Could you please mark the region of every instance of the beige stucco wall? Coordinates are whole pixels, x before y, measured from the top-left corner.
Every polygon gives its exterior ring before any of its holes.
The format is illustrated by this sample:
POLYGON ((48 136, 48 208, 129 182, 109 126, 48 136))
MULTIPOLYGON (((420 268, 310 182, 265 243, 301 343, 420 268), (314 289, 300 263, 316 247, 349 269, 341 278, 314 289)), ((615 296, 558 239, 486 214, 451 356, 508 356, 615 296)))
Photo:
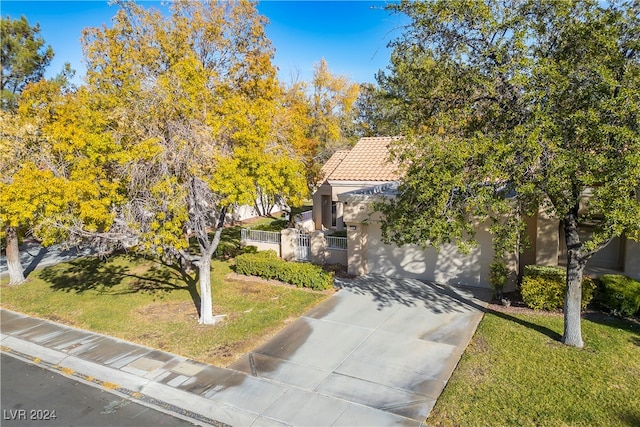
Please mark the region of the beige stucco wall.
POLYGON ((323 218, 322 209, 322 196, 331 196, 331 187, 327 184, 322 184, 316 191, 312 196, 313 204, 313 219, 315 226, 315 230, 322 230, 322 216, 323 218))
POLYGON ((328 243, 327 244, 326 234, 322 231, 317 231, 310 233, 310 242, 311 262, 318 265, 328 264, 332 265, 339 264, 345 266, 347 265, 347 251, 345 250, 331 249, 327 247, 328 243))
POLYGON ((315 231, 315 224, 313 220, 307 220, 302 222, 296 223, 296 229, 303 231, 310 232, 315 231))
POLYGON ((355 224, 373 222, 379 222, 381 219, 381 213, 372 211, 371 203, 364 198, 353 197, 344 202, 344 222, 347 224, 355 224))
POLYGON ((292 261, 295 260, 295 252, 297 243, 296 241, 298 234, 298 230, 290 228, 281 231, 281 242, 280 257, 288 261, 292 261))
MULTIPOLYGON (((347 234, 349 242, 348 255, 348 270, 350 274, 359 275, 370 273, 410 277, 442 283, 489 287, 489 267, 493 259, 492 237, 486 225, 478 227, 476 236, 479 246, 467 255, 461 254, 454 245, 446 245, 438 251, 433 248, 422 249, 414 246, 397 247, 381 243, 380 214, 371 210, 371 202, 375 197, 356 195, 344 195, 340 198, 344 203, 344 220, 347 226, 347 234)), ((538 215, 525 219, 530 246, 519 256, 514 252, 507 260, 508 267, 513 273, 505 290, 515 289, 515 273, 521 267, 528 264, 549 265, 558 265, 562 247, 561 235, 559 228, 559 220, 541 211, 538 215)), ((618 245, 624 249, 622 262, 624 275, 640 278, 640 243, 626 240, 621 243, 617 239, 611 248, 607 248, 594 259, 597 263, 610 262, 615 258, 613 249, 618 245)))
POLYGON ((310 249, 311 261, 313 264, 317 264, 321 265, 325 264, 325 252, 326 242, 324 233, 321 231, 317 231, 310 233, 310 249))
POLYGON ((347 266, 348 260, 348 254, 346 250, 331 249, 327 248, 325 252, 325 263, 331 265, 336 265, 338 264, 343 266, 347 266))
POLYGON ((632 240, 626 240, 625 256, 624 267, 624 274, 628 276, 633 278, 640 279, 640 242, 630 241, 632 240))
MULTIPOLYGON (((624 256, 624 251, 625 237, 616 237, 606 246, 598 250, 590 259, 587 263, 586 268, 592 268, 607 269, 613 271, 623 271, 623 267, 625 263, 624 256)), ((566 265, 567 259, 567 251, 564 231, 560 229, 559 236, 559 242, 558 265, 566 265)), ((581 228, 578 232, 582 242, 587 241, 591 236, 591 231, 581 228)))
MULTIPOLYGON (((439 251, 434 248, 423 249, 415 245, 408 245, 401 247, 382 243, 380 223, 381 213, 372 211, 371 201, 379 198, 354 195, 340 198, 345 202, 344 219, 347 225, 347 235, 349 240, 348 273, 358 275, 371 273, 394 276, 409 277, 451 285, 464 285, 490 288, 489 276, 493 255, 492 237, 486 224, 477 226, 476 238, 479 246, 466 255, 459 252, 454 244, 444 245, 439 251)), ((514 253, 507 257, 507 266, 512 272, 505 290, 515 289, 519 262, 519 258, 514 249, 514 253)))
POLYGON ((545 211, 540 211, 537 217, 536 226, 535 259, 535 264, 542 265, 554 266, 558 265, 559 241, 559 220, 549 215, 545 211))
MULTIPOLYGON (((541 210, 536 217, 526 218, 527 232, 530 242, 530 248, 526 248, 520 258, 521 267, 529 264, 550 265, 566 264, 566 247, 563 230, 560 229, 560 220, 541 210)), ((586 266, 595 270, 600 269, 604 272, 608 270, 621 272, 632 277, 640 277, 640 244, 629 240, 624 237, 614 238, 610 244, 596 253, 586 266)), ((583 192, 580 207, 580 213, 584 213, 588 200, 593 192, 588 189, 583 192)), ((579 233, 583 239, 587 239, 591 232, 587 229, 580 229, 579 233)))
POLYGON ((368 250, 368 236, 367 232, 368 226, 363 224, 353 223, 347 223, 347 261, 348 273, 354 275, 364 275, 369 273, 367 254, 368 250))
MULTIPOLYGON (((540 212, 535 218, 527 219, 527 233, 531 241, 531 248, 525 250, 520 258, 521 266, 532 264, 557 266, 556 265, 566 265, 566 245, 563 231, 560 227, 560 221, 544 212, 540 212)), ((599 250, 587 263, 587 268, 591 268, 593 272, 619 271, 631 277, 640 277, 640 247, 638 243, 629 240, 624 237, 614 238, 607 246, 599 250)), ((591 232, 587 229, 580 229, 579 234, 583 240, 588 239, 591 232)))
POLYGON ((273 250, 276 251, 276 252, 279 257, 281 256, 280 245, 280 244, 275 243, 271 243, 259 242, 251 241, 246 244, 248 245, 257 247, 259 251, 273 250))
MULTIPOLYGON (((330 204, 323 204, 323 195, 329 201, 339 202, 338 196, 345 193, 370 187, 377 183, 367 182, 348 182, 342 183, 338 181, 331 184, 326 183, 321 185, 312 196, 313 204, 313 218, 316 230, 333 228, 330 223, 331 219, 331 208, 330 204)), ((339 204, 337 214, 338 220, 335 228, 342 229, 342 226, 348 222, 344 216, 347 207, 339 204), (342 217, 342 223, 340 219, 342 217)))

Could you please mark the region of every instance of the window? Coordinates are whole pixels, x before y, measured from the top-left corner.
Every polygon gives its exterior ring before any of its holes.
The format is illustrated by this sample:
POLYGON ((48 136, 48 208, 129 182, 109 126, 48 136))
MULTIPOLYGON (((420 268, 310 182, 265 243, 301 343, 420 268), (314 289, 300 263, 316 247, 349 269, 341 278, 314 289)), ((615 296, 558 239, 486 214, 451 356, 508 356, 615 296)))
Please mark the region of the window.
POLYGON ((335 227, 336 225, 337 227, 337 202, 332 201, 331 210, 331 226, 335 227))

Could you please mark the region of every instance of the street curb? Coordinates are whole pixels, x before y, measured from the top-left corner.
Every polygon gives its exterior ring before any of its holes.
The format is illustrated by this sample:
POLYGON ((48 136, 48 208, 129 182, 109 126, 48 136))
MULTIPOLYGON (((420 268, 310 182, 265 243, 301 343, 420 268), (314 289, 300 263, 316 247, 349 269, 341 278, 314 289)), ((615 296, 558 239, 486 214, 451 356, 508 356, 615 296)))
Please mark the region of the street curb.
MULTIPOLYGON (((155 400, 174 406, 180 411, 196 414, 204 419, 213 421, 213 425, 250 425, 259 418, 260 414, 250 410, 241 408, 223 400, 206 398, 200 395, 190 393, 122 370, 86 360, 71 354, 52 349, 29 340, 22 339, 0 331, 1 347, 45 362, 52 366, 58 365, 68 372, 91 372, 103 378, 118 378, 117 384, 107 381, 110 390, 120 389, 146 396, 150 399, 156 398, 152 396, 162 396, 171 395, 180 406, 169 403, 162 399, 155 400), (219 419, 210 418, 207 414, 211 414, 219 419)), ((151 352, 159 350, 100 333, 62 324, 45 319, 24 314, 0 307, 0 310, 17 316, 55 325, 64 329, 72 330, 115 341, 133 345, 151 352)), ((166 353, 180 359, 189 360, 183 357, 170 353, 166 353)))
POLYGON ((155 398, 94 377, 57 364, 52 363, 43 359, 20 352, 2 344, 0 351, 6 354, 26 362, 43 368, 67 377, 104 390, 117 395, 121 397, 128 398, 135 402, 167 414, 201 426, 228 427, 232 427, 228 424, 226 424, 191 411, 186 410, 170 403, 155 398))

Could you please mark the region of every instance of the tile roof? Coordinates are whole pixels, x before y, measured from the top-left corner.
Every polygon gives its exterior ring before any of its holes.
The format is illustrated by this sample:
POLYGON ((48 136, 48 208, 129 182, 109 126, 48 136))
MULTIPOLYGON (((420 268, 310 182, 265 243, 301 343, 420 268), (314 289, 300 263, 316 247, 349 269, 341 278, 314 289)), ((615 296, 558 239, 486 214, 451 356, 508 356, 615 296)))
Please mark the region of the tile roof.
POLYGON ((401 137, 368 137, 366 138, 361 138, 354 147, 345 154, 335 155, 343 152, 338 152, 323 166, 323 172, 327 167, 327 173, 325 180, 342 181, 394 181, 401 178, 401 173, 398 172, 397 164, 390 162, 388 145, 393 141, 397 140, 401 137), (337 166, 332 166, 337 162, 337 166))
POLYGON ((337 168, 347 155, 349 152, 349 150, 337 150, 322 167, 321 172, 322 181, 326 181, 333 171, 337 168))

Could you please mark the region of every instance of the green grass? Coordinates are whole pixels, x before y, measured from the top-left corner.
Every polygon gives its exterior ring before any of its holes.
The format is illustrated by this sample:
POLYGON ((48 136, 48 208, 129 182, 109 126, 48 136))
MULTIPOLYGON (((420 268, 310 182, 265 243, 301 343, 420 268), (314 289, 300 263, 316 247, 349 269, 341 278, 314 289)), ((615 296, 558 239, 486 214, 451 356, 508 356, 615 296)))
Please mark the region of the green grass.
MULTIPOLYGON (((278 213, 274 216, 261 217, 253 218, 242 223, 225 227, 222 233, 219 244, 214 254, 214 257, 222 260, 227 260, 236 256, 241 253, 241 230, 244 228, 249 228, 267 231, 280 231, 287 227, 287 223, 282 219, 282 215, 278 213)), ((197 254, 199 249, 197 241, 195 237, 190 237, 190 250, 192 254, 197 254)), ((213 238, 213 233, 209 233, 209 238, 213 238)))
POLYGON ((585 347, 581 350, 561 345, 558 340, 563 329, 562 315, 539 315, 486 313, 473 339, 427 421, 427 425, 486 426, 640 426, 640 325, 636 322, 601 315, 582 320, 582 328, 585 347))
POLYGON ((231 271, 228 262, 213 261, 211 278, 214 309, 214 314, 226 314, 224 321, 214 326, 198 325, 199 290, 193 277, 183 277, 177 270, 150 260, 121 255, 107 259, 85 258, 36 271, 31 274, 27 283, 16 287, 2 286, 1 291, 1 304, 5 308, 117 337, 219 366, 227 366, 240 356, 263 342, 288 323, 328 296, 324 293, 312 292, 285 286, 271 285, 254 281, 236 281, 226 278, 231 271))
POLYGON ((293 218, 294 216, 299 214, 313 209, 313 200, 311 199, 307 199, 309 200, 305 200, 301 206, 291 208, 291 214, 293 218))
POLYGON ((268 222, 256 223, 251 225, 250 228, 258 230, 278 232, 288 227, 288 222, 283 219, 275 219, 268 222))

